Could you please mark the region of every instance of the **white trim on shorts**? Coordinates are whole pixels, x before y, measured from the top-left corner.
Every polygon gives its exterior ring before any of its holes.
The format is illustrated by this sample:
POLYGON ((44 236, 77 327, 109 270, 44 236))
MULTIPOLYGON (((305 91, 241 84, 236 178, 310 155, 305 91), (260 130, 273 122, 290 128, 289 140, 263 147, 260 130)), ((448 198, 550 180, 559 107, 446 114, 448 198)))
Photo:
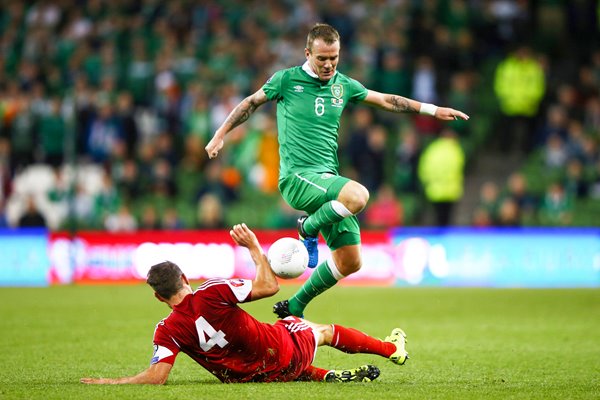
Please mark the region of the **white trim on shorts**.
POLYGON ((301 176, 297 173, 295 173, 294 176, 295 176, 301 180, 311 185, 324 192, 325 193, 327 193, 327 189, 312 182, 305 178, 301 176))

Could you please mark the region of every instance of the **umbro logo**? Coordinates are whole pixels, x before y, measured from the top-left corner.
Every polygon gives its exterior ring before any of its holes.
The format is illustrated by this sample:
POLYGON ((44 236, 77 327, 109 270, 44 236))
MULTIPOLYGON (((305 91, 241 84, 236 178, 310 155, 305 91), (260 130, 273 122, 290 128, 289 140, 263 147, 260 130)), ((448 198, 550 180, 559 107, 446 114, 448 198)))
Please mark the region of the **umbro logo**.
POLYGON ((294 88, 294 92, 297 92, 302 93, 304 91, 304 87, 300 85, 297 85, 292 88, 294 88))

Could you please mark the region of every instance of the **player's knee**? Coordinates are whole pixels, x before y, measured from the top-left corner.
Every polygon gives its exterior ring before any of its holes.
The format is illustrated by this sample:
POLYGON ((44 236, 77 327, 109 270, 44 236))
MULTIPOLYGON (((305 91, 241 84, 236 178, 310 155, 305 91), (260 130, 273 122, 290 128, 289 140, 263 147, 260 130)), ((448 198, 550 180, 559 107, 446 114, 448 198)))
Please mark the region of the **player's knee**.
POLYGON ((333 329, 332 325, 324 325, 320 324, 318 325, 317 325, 316 329, 319 335, 320 340, 319 341, 319 345, 329 345, 332 343, 333 335, 333 329))
POLYGON ((357 192, 356 205, 357 211, 354 212, 355 214, 363 210, 366 206, 370 197, 369 191, 364 186, 360 185, 359 186, 358 190, 357 188, 357 192))
POLYGON ((360 270, 362 266, 362 262, 361 259, 358 259, 349 264, 348 271, 349 269, 350 273, 354 273, 360 270))
POLYGON ((369 192, 364 186, 356 182, 351 182, 343 190, 340 194, 340 200, 348 209, 352 214, 356 214, 362 211, 366 206, 370 197, 369 192))
POLYGON ((350 260, 346 260, 338 266, 338 268, 343 275, 347 276, 356 272, 359 271, 362 265, 362 260, 359 258, 358 258, 350 260))

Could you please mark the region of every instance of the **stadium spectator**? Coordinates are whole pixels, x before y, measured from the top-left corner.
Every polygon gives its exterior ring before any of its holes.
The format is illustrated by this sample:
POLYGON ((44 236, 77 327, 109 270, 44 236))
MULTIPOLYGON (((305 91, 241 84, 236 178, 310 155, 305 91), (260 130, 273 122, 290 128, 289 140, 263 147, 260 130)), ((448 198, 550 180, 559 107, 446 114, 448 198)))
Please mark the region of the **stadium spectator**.
POLYGON ((103 163, 107 161, 112 152, 113 147, 116 141, 124 139, 112 105, 107 98, 100 101, 98 112, 91 119, 90 125, 87 136, 87 151, 93 162, 99 163, 103 163))
POLYGON ((524 44, 519 44, 496 68, 494 80, 494 89, 500 105, 501 119, 498 124, 497 137, 500 141, 500 149, 507 154, 515 144, 522 154, 526 154, 531 151, 534 145, 534 133, 536 129, 536 119, 540 104, 544 96, 546 90, 545 73, 540 62, 535 57, 530 47, 524 44))
POLYGON ((498 218, 496 224, 501 227, 519 227, 522 225, 520 215, 520 211, 518 203, 514 199, 507 197, 501 201, 498 213, 498 218))
POLYGON ((18 218, 17 226, 21 228, 28 228, 32 227, 43 228, 47 227, 46 217, 41 213, 36 203, 34 195, 29 195, 26 199, 26 205, 25 212, 18 218))
POLYGON ((544 151, 545 165, 550 169, 561 169, 565 166, 568 159, 569 158, 568 149, 564 141, 558 134, 553 134, 548 137, 544 151))
POLYGON ((385 177, 384 164, 388 133, 384 126, 377 124, 369 124, 365 132, 358 132, 358 136, 352 137, 347 149, 348 155, 351 163, 355 168, 358 180, 363 183, 367 190, 371 192, 377 191, 383 182, 385 177))
POLYGON ((422 149, 422 144, 419 136, 415 128, 412 124, 405 124, 399 131, 399 142, 396 151, 396 161, 395 159, 393 182, 395 187, 400 191, 414 193, 418 191, 418 164, 422 149))
POLYGON ((220 229, 225 227, 223 216, 223 208, 220 200, 214 193, 206 193, 199 199, 197 209, 197 228, 204 229, 220 229))
POLYGON ((133 102, 133 97, 131 93, 126 91, 119 92, 117 99, 117 106, 116 119, 122 133, 124 141, 126 145, 127 153, 128 157, 133 157, 137 148, 139 136, 139 131, 138 124, 135 118, 135 110, 133 102))
MULTIPOLYGON (((278 189, 278 176, 279 160, 276 120, 269 115, 264 115, 262 119, 262 123, 253 130, 253 134, 257 135, 254 153, 257 156, 253 166, 248 166, 254 176, 252 180, 257 187, 265 193, 276 193, 278 189)), ((243 170, 243 168, 238 167, 238 169, 243 170)))
POLYGON ((109 174, 102 174, 102 185, 100 189, 96 194, 94 198, 94 211, 93 213, 94 223, 100 226, 104 226, 104 222, 108 215, 117 215, 117 211, 119 210, 122 203, 122 199, 116 189, 112 179, 109 174))
POLYGON ((453 223, 454 205, 462 198, 464 189, 464 177, 465 155, 455 131, 450 128, 444 128, 438 137, 425 148, 420 158, 418 168, 418 175, 423 186, 426 198, 433 206, 436 226, 445 227, 453 223))
POLYGON ((500 204, 500 192, 497 184, 491 181, 486 181, 488 182, 484 182, 480 189, 478 204, 477 208, 485 211, 488 217, 492 222, 497 220, 498 215, 498 211, 500 204))
POLYGON ((245 224, 234 226, 230 233, 235 243, 248 249, 256 267, 256 274, 254 280, 240 279, 211 279, 202 284, 197 290, 193 291, 187 278, 176 264, 167 261, 151 266, 147 276, 147 283, 153 288, 155 297, 172 309, 171 314, 156 326, 153 339, 154 349, 150 367, 135 376, 116 378, 82 378, 80 382, 88 384, 162 384, 166 382, 178 354, 183 352, 224 383, 243 382, 282 382, 300 380, 335 382, 369 382, 379 377, 379 368, 370 365, 344 370, 328 370, 312 366, 317 346, 326 345, 347 353, 364 353, 378 355, 389 359, 396 364, 403 365, 408 357, 405 347, 405 333, 398 327, 383 341, 354 329, 334 324, 322 325, 295 317, 288 317, 273 324, 261 323, 236 304, 257 300, 274 295, 279 289, 277 280, 255 235, 245 224))
POLYGON ((139 218, 139 223, 137 229, 140 230, 157 230, 161 228, 161 222, 158 215, 155 207, 151 204, 147 204, 143 206, 141 214, 139 218))
POLYGON ((478 228, 482 228, 494 226, 494 222, 488 210, 482 207, 477 207, 473 213, 471 222, 472 226, 478 228))
POLYGON ((585 173, 582 162, 576 158, 571 158, 567 163, 564 181, 564 187, 568 196, 573 199, 582 199, 588 197, 589 187, 589 178, 585 176, 585 173))
MULTIPOLYGON (((594 96, 589 98, 585 105, 585 113, 583 123, 585 130, 591 132, 596 131, 596 132, 600 131, 600 96, 598 94, 594 96)), ((600 76, 598 76, 597 81, 600 85, 600 76)), ((600 69, 597 73, 600 75, 600 69)))
POLYGON ((535 145, 538 146, 545 144, 551 136, 555 135, 566 141, 569 132, 568 128, 569 120, 566 110, 561 106, 557 104, 549 106, 546 117, 538 131, 537 138, 535 145))
MULTIPOLYGON (((528 182, 527 178, 523 173, 515 172, 510 175, 508 179, 506 192, 504 197, 509 198, 515 202, 517 206, 516 208, 517 218, 521 223, 525 222, 530 223, 534 220, 538 207, 538 199, 530 191, 528 187, 528 182)), ((512 214, 512 210, 508 214, 512 214)))
POLYGON ((37 135, 35 134, 36 122, 39 116, 34 113, 31 96, 26 94, 22 94, 10 101, 5 101, 3 105, 4 110, 3 121, 5 134, 10 141, 10 170, 12 174, 18 173, 37 160, 37 135))
MULTIPOLYGON (((439 100, 437 71, 431 58, 427 56, 421 56, 416 60, 415 71, 413 72, 412 91, 412 97, 426 103, 437 103, 439 100)), ((428 118, 424 115, 417 115, 415 118, 416 129, 425 134, 434 134, 439 131, 440 125, 438 121, 434 119, 428 118)))
POLYGON ((108 213, 104 219, 103 226, 107 231, 116 233, 121 232, 132 232, 136 231, 138 226, 137 221, 134 216, 131 212, 129 206, 124 203, 119 205, 118 209, 114 212, 108 213))
POLYGON ((256 108, 272 100, 277 100, 277 118, 281 160, 280 169, 279 188, 284 198, 291 206, 309 214, 298 219, 299 233, 309 252, 309 266, 317 269, 293 297, 275 305, 274 312, 281 318, 289 315, 302 316, 305 307, 312 299, 333 286, 341 279, 359 270, 361 266, 359 222, 356 215, 364 209, 369 197, 368 191, 363 185, 338 174, 337 140, 341 114, 346 104, 362 102, 390 112, 401 113, 425 114, 446 121, 470 118, 460 111, 410 99, 398 95, 381 93, 366 89, 363 85, 336 70, 340 53, 340 36, 333 26, 318 23, 309 31, 305 51, 306 62, 302 65, 278 71, 257 91, 236 105, 205 148, 210 158, 215 158, 223 147, 226 134, 247 120, 256 108), (318 265, 318 232, 323 234, 328 245, 332 250, 332 260, 327 260, 318 265))
POLYGON ((555 182, 548 187, 545 197, 540 210, 540 220, 543 225, 552 226, 567 226, 571 224, 573 207, 572 202, 561 183, 555 182))
POLYGON ((366 148, 367 144, 367 132, 370 126, 374 124, 374 115, 371 109, 362 107, 356 109, 352 114, 350 123, 348 129, 347 138, 340 153, 341 160, 348 166, 348 175, 353 177, 357 180, 359 180, 359 175, 357 162, 361 155, 362 150, 366 148))
POLYGON ((82 225, 89 228, 92 227, 92 223, 94 207, 94 196, 88 191, 86 186, 82 183, 78 183, 75 187, 75 192, 73 202, 73 210, 72 208, 73 215, 71 216, 78 225, 82 225))
POLYGON ((403 223, 403 209, 402 204, 396 197, 393 188, 389 185, 384 184, 378 189, 374 200, 366 211, 364 219, 364 223, 367 228, 378 229, 391 228, 401 226, 403 223))
POLYGON ((168 207, 164 212, 161 219, 160 224, 161 229, 168 230, 179 230, 185 228, 183 221, 182 221, 176 208, 174 207, 168 207))
POLYGON ((120 197, 127 201, 132 201, 141 195, 138 165, 134 159, 128 158, 121 163, 120 168, 113 168, 113 178, 120 197))

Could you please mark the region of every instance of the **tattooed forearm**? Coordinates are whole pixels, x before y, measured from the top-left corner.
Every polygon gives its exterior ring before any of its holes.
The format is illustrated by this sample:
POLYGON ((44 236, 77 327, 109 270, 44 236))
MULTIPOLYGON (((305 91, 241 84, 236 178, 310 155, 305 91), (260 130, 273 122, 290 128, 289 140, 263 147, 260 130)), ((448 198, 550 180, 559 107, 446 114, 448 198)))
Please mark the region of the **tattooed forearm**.
POLYGON ((419 111, 412 107, 408 99, 401 96, 391 95, 387 98, 387 103, 390 107, 389 111, 400 113, 415 113, 419 111))
POLYGON ((231 129, 235 128, 247 120, 250 116, 256 109, 259 106, 250 98, 248 98, 243 101, 236 107, 234 109, 227 118, 225 124, 230 125, 231 129))

